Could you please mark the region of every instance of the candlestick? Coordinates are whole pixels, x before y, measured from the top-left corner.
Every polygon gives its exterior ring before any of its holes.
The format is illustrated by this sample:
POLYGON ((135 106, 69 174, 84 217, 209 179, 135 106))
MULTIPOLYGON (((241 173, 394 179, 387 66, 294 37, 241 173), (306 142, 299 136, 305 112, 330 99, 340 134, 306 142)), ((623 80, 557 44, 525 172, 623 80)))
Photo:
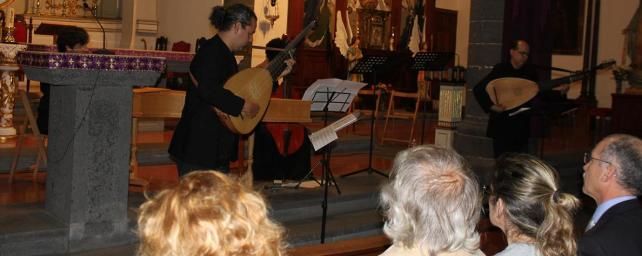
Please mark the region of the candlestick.
POLYGON ((8 14, 6 23, 6 27, 13 27, 14 25, 14 18, 15 12, 14 8, 10 7, 8 10, 8 14))

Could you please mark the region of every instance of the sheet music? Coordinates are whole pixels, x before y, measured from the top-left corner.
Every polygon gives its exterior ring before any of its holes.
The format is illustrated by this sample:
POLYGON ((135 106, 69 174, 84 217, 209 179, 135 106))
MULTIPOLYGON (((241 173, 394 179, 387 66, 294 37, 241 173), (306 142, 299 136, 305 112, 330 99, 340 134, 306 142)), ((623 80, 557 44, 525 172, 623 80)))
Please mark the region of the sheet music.
POLYGON ((357 121, 360 115, 360 111, 356 111, 352 113, 345 116, 329 125, 328 127, 330 127, 336 132, 357 121))
POLYGON ((309 138, 316 152, 317 151, 332 142, 338 139, 338 136, 336 132, 357 121, 359 116, 360 116, 360 112, 355 112, 345 116, 329 125, 309 135, 309 138))
POLYGON ((354 98, 358 94, 359 90, 365 86, 365 83, 351 81, 334 78, 327 79, 319 79, 309 86, 303 96, 302 100, 307 100, 312 102, 311 107, 311 111, 323 111, 327 103, 328 106, 328 111, 339 112, 346 112, 354 98))
POLYGON ((309 138, 315 150, 316 151, 322 148, 332 142, 338 139, 338 136, 336 132, 332 129, 325 129, 328 127, 326 127, 309 135, 309 138))

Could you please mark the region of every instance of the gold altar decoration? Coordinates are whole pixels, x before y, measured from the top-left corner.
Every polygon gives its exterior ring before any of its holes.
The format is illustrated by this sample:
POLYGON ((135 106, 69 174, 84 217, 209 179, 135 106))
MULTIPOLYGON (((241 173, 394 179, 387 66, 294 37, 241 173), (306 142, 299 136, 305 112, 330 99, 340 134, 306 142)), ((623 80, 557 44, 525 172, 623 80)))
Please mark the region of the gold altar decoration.
POLYGON ((18 52, 26 49, 26 45, 0 43, 0 52, 1 56, 0 67, 0 137, 11 137, 16 135, 16 130, 13 126, 13 113, 15 102, 16 89, 18 85, 18 79, 15 72, 20 69, 18 65, 17 65, 15 57, 18 52))
POLYGON ((3 8, 12 4, 15 0, 0 0, 0 8, 3 8))
MULTIPOLYGON (((32 0, 32 5, 33 14, 38 15, 42 14, 50 16, 77 17, 83 17, 92 16, 88 12, 83 6, 84 1, 78 0, 44 0, 42 4, 40 0, 32 0)), ((95 12, 99 3, 99 0, 90 0, 86 3, 90 6, 92 12, 95 12)))

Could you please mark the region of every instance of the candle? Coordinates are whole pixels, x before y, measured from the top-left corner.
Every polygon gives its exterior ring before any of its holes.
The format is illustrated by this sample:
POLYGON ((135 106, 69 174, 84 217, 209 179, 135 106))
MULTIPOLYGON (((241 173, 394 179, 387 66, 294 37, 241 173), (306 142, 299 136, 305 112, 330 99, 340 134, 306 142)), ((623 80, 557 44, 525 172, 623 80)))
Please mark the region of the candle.
POLYGON ((626 30, 624 30, 624 41, 622 50, 621 65, 624 66, 626 65, 626 57, 628 49, 627 50, 629 36, 628 33, 628 29, 626 30))
POLYGON ((9 8, 8 10, 8 14, 6 23, 6 27, 13 27, 14 25, 14 18, 15 12, 14 8, 9 8))

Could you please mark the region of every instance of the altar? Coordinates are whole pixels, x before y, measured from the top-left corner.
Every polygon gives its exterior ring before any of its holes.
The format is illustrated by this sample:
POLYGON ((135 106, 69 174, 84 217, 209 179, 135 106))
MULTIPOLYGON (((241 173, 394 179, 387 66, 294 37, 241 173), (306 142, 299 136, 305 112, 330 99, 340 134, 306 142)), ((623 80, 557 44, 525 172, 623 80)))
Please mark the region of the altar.
MULTIPOLYGON (((51 90, 50 121, 48 153, 48 168, 45 210, 63 228, 57 228, 64 245, 64 252, 71 252, 129 243, 135 240, 135 235, 131 232, 129 224, 134 221, 128 218, 127 209, 127 201, 129 178, 129 153, 131 136, 132 110, 132 85, 154 85, 166 65, 164 58, 154 57, 43 52, 33 52, 27 51, 18 53, 17 61, 22 67, 28 78, 52 84, 51 90)), ((4 234, 5 238, 20 237, 20 234, 4 234)), ((23 244, 21 245, 30 248, 38 246, 23 244)))

